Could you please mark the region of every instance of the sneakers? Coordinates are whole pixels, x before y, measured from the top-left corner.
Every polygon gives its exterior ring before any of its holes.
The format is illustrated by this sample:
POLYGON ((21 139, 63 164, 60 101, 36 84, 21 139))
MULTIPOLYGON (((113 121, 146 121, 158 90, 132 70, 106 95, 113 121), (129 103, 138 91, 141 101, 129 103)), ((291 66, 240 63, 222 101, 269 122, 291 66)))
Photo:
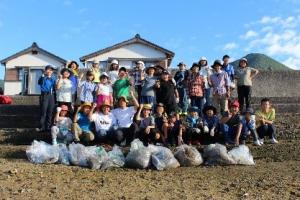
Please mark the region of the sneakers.
POLYGON ((264 139, 259 139, 260 144, 263 145, 264 143, 264 139))
POLYGON ((261 146, 261 144, 259 140, 256 140, 256 142, 255 140, 253 144, 256 146, 261 146))
POLYGON ((271 144, 277 144, 279 142, 274 138, 273 137, 270 141, 271 144))

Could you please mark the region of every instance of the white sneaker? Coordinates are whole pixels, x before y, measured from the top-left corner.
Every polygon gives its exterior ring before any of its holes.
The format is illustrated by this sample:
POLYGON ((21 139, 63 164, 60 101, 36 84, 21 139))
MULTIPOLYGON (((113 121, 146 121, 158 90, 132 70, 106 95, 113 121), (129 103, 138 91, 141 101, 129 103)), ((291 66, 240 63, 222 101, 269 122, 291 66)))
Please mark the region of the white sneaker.
POLYGON ((261 146, 261 144, 259 140, 255 140, 257 141, 254 141, 254 145, 257 146, 261 146))
POLYGON ((262 146, 264 143, 264 139, 259 139, 259 142, 262 146))
POLYGON ((270 142, 272 144, 277 144, 279 142, 274 138, 272 138, 270 142))

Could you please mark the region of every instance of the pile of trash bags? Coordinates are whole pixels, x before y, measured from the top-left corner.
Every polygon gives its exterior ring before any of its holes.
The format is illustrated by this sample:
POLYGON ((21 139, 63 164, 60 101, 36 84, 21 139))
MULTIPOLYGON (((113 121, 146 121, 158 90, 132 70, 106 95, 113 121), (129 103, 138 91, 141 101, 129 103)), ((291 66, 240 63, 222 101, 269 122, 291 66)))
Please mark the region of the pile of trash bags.
POLYGON ((182 145, 176 148, 174 153, 169 149, 165 147, 152 145, 144 146, 142 142, 138 139, 135 139, 132 143, 126 158, 119 146, 113 146, 112 150, 108 152, 101 146, 85 146, 81 144, 77 144, 73 143, 67 146, 65 144, 51 145, 42 141, 33 141, 32 145, 27 148, 26 154, 30 162, 37 164, 50 164, 57 163, 65 165, 72 165, 91 168, 92 169, 107 169, 113 167, 125 167, 137 169, 145 169, 151 167, 155 168, 157 170, 164 170, 172 168, 176 168, 181 166, 185 167, 198 166, 202 164, 209 165, 254 165, 255 163, 249 149, 245 144, 228 151, 224 145, 218 144, 212 144, 205 147, 202 155, 195 147, 187 145, 182 145))

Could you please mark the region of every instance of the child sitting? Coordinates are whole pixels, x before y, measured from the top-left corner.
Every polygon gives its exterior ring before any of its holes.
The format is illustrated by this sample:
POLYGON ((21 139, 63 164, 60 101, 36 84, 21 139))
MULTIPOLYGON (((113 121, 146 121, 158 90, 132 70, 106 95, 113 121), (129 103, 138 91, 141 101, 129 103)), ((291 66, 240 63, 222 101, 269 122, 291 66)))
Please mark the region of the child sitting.
POLYGON ((256 120, 257 126, 257 130, 259 137, 260 143, 263 144, 264 142, 264 137, 267 136, 270 138, 270 142, 273 144, 279 143, 278 142, 275 137, 276 136, 275 131, 274 121, 275 119, 275 109, 271 107, 270 100, 266 98, 265 98, 261 100, 261 108, 260 110, 256 112, 256 116, 257 122, 256 120))
POLYGON ((91 122, 89 118, 89 115, 91 111, 91 103, 83 103, 82 105, 78 107, 76 112, 74 116, 74 122, 72 128, 72 132, 73 132, 75 137, 75 141, 78 142, 80 141, 80 138, 83 138, 85 142, 89 142, 93 141, 95 137, 91 130, 90 131, 91 122))
POLYGON ((221 131, 223 132, 226 146, 227 145, 230 145, 235 144, 233 145, 238 146, 240 141, 239 142, 242 128, 242 124, 241 119, 239 112, 239 104, 236 100, 231 103, 229 113, 228 111, 224 113, 222 118, 221 120, 222 122, 221 127, 221 131))
POLYGON ((206 106, 203 110, 203 123, 204 125, 203 130, 205 134, 206 138, 205 140, 209 143, 213 143, 217 142, 217 138, 216 133, 218 133, 219 125, 219 119, 217 115, 217 109, 213 106, 206 106))
POLYGON ((96 90, 96 84, 93 82, 94 78, 94 74, 90 71, 89 70, 86 74, 86 79, 85 81, 81 81, 83 77, 83 74, 81 74, 79 78, 79 82, 78 87, 82 88, 81 89, 80 95, 80 99, 81 103, 87 102, 88 103, 93 103, 94 101, 94 94, 96 90))
POLYGON ((252 108, 247 108, 245 112, 243 113, 242 122, 243 127, 242 128, 241 136, 242 144, 245 144, 246 142, 247 137, 251 134, 253 138, 254 144, 254 145, 261 146, 260 141, 259 143, 258 137, 255 126, 255 118, 251 117, 255 114, 254 113, 252 108))
POLYGON ((103 72, 100 77, 100 83, 98 84, 97 91, 97 105, 100 106, 105 102, 109 103, 110 106, 113 106, 113 99, 112 95, 113 93, 111 85, 108 82, 108 78, 109 78, 107 73, 105 72, 103 72))
POLYGON ((181 122, 177 113, 175 112, 171 112, 168 118, 168 123, 165 123, 163 126, 163 136, 165 141, 165 145, 169 145, 173 146, 177 144, 178 145, 180 145, 184 143, 182 138, 183 132, 181 122))
POLYGON ((201 131, 203 128, 203 124, 202 119, 198 114, 198 108, 196 107, 191 107, 189 110, 189 114, 186 119, 187 124, 186 125, 186 141, 188 145, 191 145, 192 143, 198 145, 200 144, 201 136, 201 131))
POLYGON ((72 120, 67 116, 68 114, 68 106, 64 105, 57 107, 57 112, 54 121, 54 127, 53 125, 51 129, 52 143, 53 145, 57 145, 57 139, 61 140, 63 143, 67 144, 72 142, 74 138, 72 133, 71 132, 72 120))
POLYGON ((152 106, 149 104, 141 104, 137 113, 135 117, 135 121, 136 126, 135 131, 135 138, 140 138, 140 139, 146 146, 150 143, 154 143, 158 142, 161 138, 160 133, 156 128, 155 130, 155 125, 154 116, 153 118, 150 114, 152 109, 152 106), (142 116, 141 118, 141 114, 142 112, 142 116))

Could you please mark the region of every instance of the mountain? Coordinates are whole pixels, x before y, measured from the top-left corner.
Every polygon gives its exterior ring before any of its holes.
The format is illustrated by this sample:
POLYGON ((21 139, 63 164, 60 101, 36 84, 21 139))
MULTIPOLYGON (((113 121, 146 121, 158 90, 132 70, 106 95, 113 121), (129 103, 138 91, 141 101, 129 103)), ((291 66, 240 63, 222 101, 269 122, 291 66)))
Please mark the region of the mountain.
MULTIPOLYGON (((292 70, 292 69, 281 63, 263 54, 257 53, 252 53, 245 56, 245 58, 247 58, 250 68, 251 67, 261 70, 280 71, 287 71, 292 70)), ((235 68, 238 67, 239 64, 239 60, 237 60, 231 63, 235 68)))

